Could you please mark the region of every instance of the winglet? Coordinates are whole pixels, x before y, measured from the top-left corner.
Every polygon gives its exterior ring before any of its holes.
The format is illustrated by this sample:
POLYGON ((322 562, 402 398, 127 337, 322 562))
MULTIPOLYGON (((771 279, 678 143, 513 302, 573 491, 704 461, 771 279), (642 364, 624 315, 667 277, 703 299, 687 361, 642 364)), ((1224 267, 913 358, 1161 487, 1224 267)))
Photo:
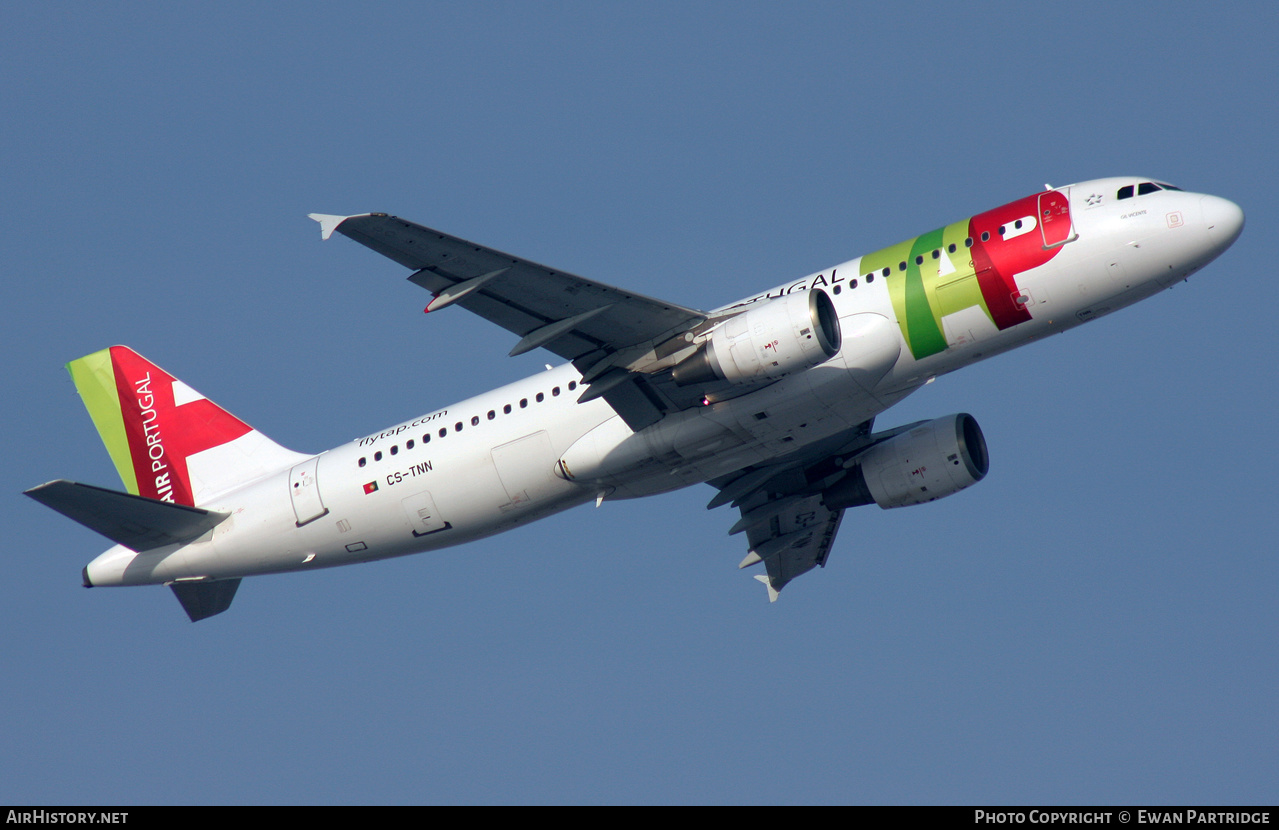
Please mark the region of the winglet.
POLYGON ((347 216, 330 215, 317 213, 312 213, 307 216, 321 225, 322 240, 328 240, 332 234, 342 222, 351 217, 347 216))
POLYGON ((755 576, 754 579, 763 583, 767 589, 770 603, 775 602, 778 596, 778 592, 772 585, 769 577, 761 574, 755 576))

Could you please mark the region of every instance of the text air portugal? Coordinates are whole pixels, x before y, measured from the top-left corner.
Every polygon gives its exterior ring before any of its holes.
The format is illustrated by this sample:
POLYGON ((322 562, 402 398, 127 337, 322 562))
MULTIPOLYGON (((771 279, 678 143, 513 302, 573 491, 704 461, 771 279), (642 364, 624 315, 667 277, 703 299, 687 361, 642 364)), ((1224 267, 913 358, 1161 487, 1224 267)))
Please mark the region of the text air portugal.
POLYGON ((238 438, 250 431, 251 427, 204 398, 175 403, 175 384, 182 389, 188 388, 168 374, 127 348, 116 346, 109 349, 131 458, 137 477, 138 495, 191 506, 195 505, 187 465, 188 457, 238 438))

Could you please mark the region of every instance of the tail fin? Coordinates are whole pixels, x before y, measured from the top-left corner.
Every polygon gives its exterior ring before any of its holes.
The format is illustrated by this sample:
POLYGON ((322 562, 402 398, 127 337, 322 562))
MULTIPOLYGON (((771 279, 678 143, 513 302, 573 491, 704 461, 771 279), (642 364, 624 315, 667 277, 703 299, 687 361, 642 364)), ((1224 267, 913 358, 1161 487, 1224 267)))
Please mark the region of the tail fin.
POLYGON ((293 464, 307 457, 283 448, 127 347, 117 345, 68 363, 67 367, 129 494, 193 506, 218 493, 293 464))

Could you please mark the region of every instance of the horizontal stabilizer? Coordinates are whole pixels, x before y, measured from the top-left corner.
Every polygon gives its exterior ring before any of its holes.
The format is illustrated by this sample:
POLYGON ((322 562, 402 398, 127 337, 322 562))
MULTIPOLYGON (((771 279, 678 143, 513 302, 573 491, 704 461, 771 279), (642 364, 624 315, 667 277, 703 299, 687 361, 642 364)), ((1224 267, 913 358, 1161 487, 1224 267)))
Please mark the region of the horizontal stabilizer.
POLYGON ((171 545, 191 542, 209 531, 230 515, 158 500, 65 480, 57 480, 26 490, 25 494, 117 543, 139 552, 171 545))
POLYGON ((170 587, 192 622, 198 621, 222 613, 228 609, 241 582, 240 578, 222 580, 194 582, 171 582, 170 587))

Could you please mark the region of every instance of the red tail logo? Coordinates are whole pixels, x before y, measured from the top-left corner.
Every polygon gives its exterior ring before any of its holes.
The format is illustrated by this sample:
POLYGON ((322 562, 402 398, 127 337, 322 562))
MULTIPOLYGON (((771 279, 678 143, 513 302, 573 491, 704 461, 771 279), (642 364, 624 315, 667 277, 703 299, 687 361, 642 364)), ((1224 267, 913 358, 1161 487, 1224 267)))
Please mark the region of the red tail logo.
POLYGON ((116 346, 110 350, 115 372, 116 383, 130 451, 140 495, 179 504, 195 505, 187 464, 190 456, 239 438, 250 431, 250 427, 128 348, 116 346))

